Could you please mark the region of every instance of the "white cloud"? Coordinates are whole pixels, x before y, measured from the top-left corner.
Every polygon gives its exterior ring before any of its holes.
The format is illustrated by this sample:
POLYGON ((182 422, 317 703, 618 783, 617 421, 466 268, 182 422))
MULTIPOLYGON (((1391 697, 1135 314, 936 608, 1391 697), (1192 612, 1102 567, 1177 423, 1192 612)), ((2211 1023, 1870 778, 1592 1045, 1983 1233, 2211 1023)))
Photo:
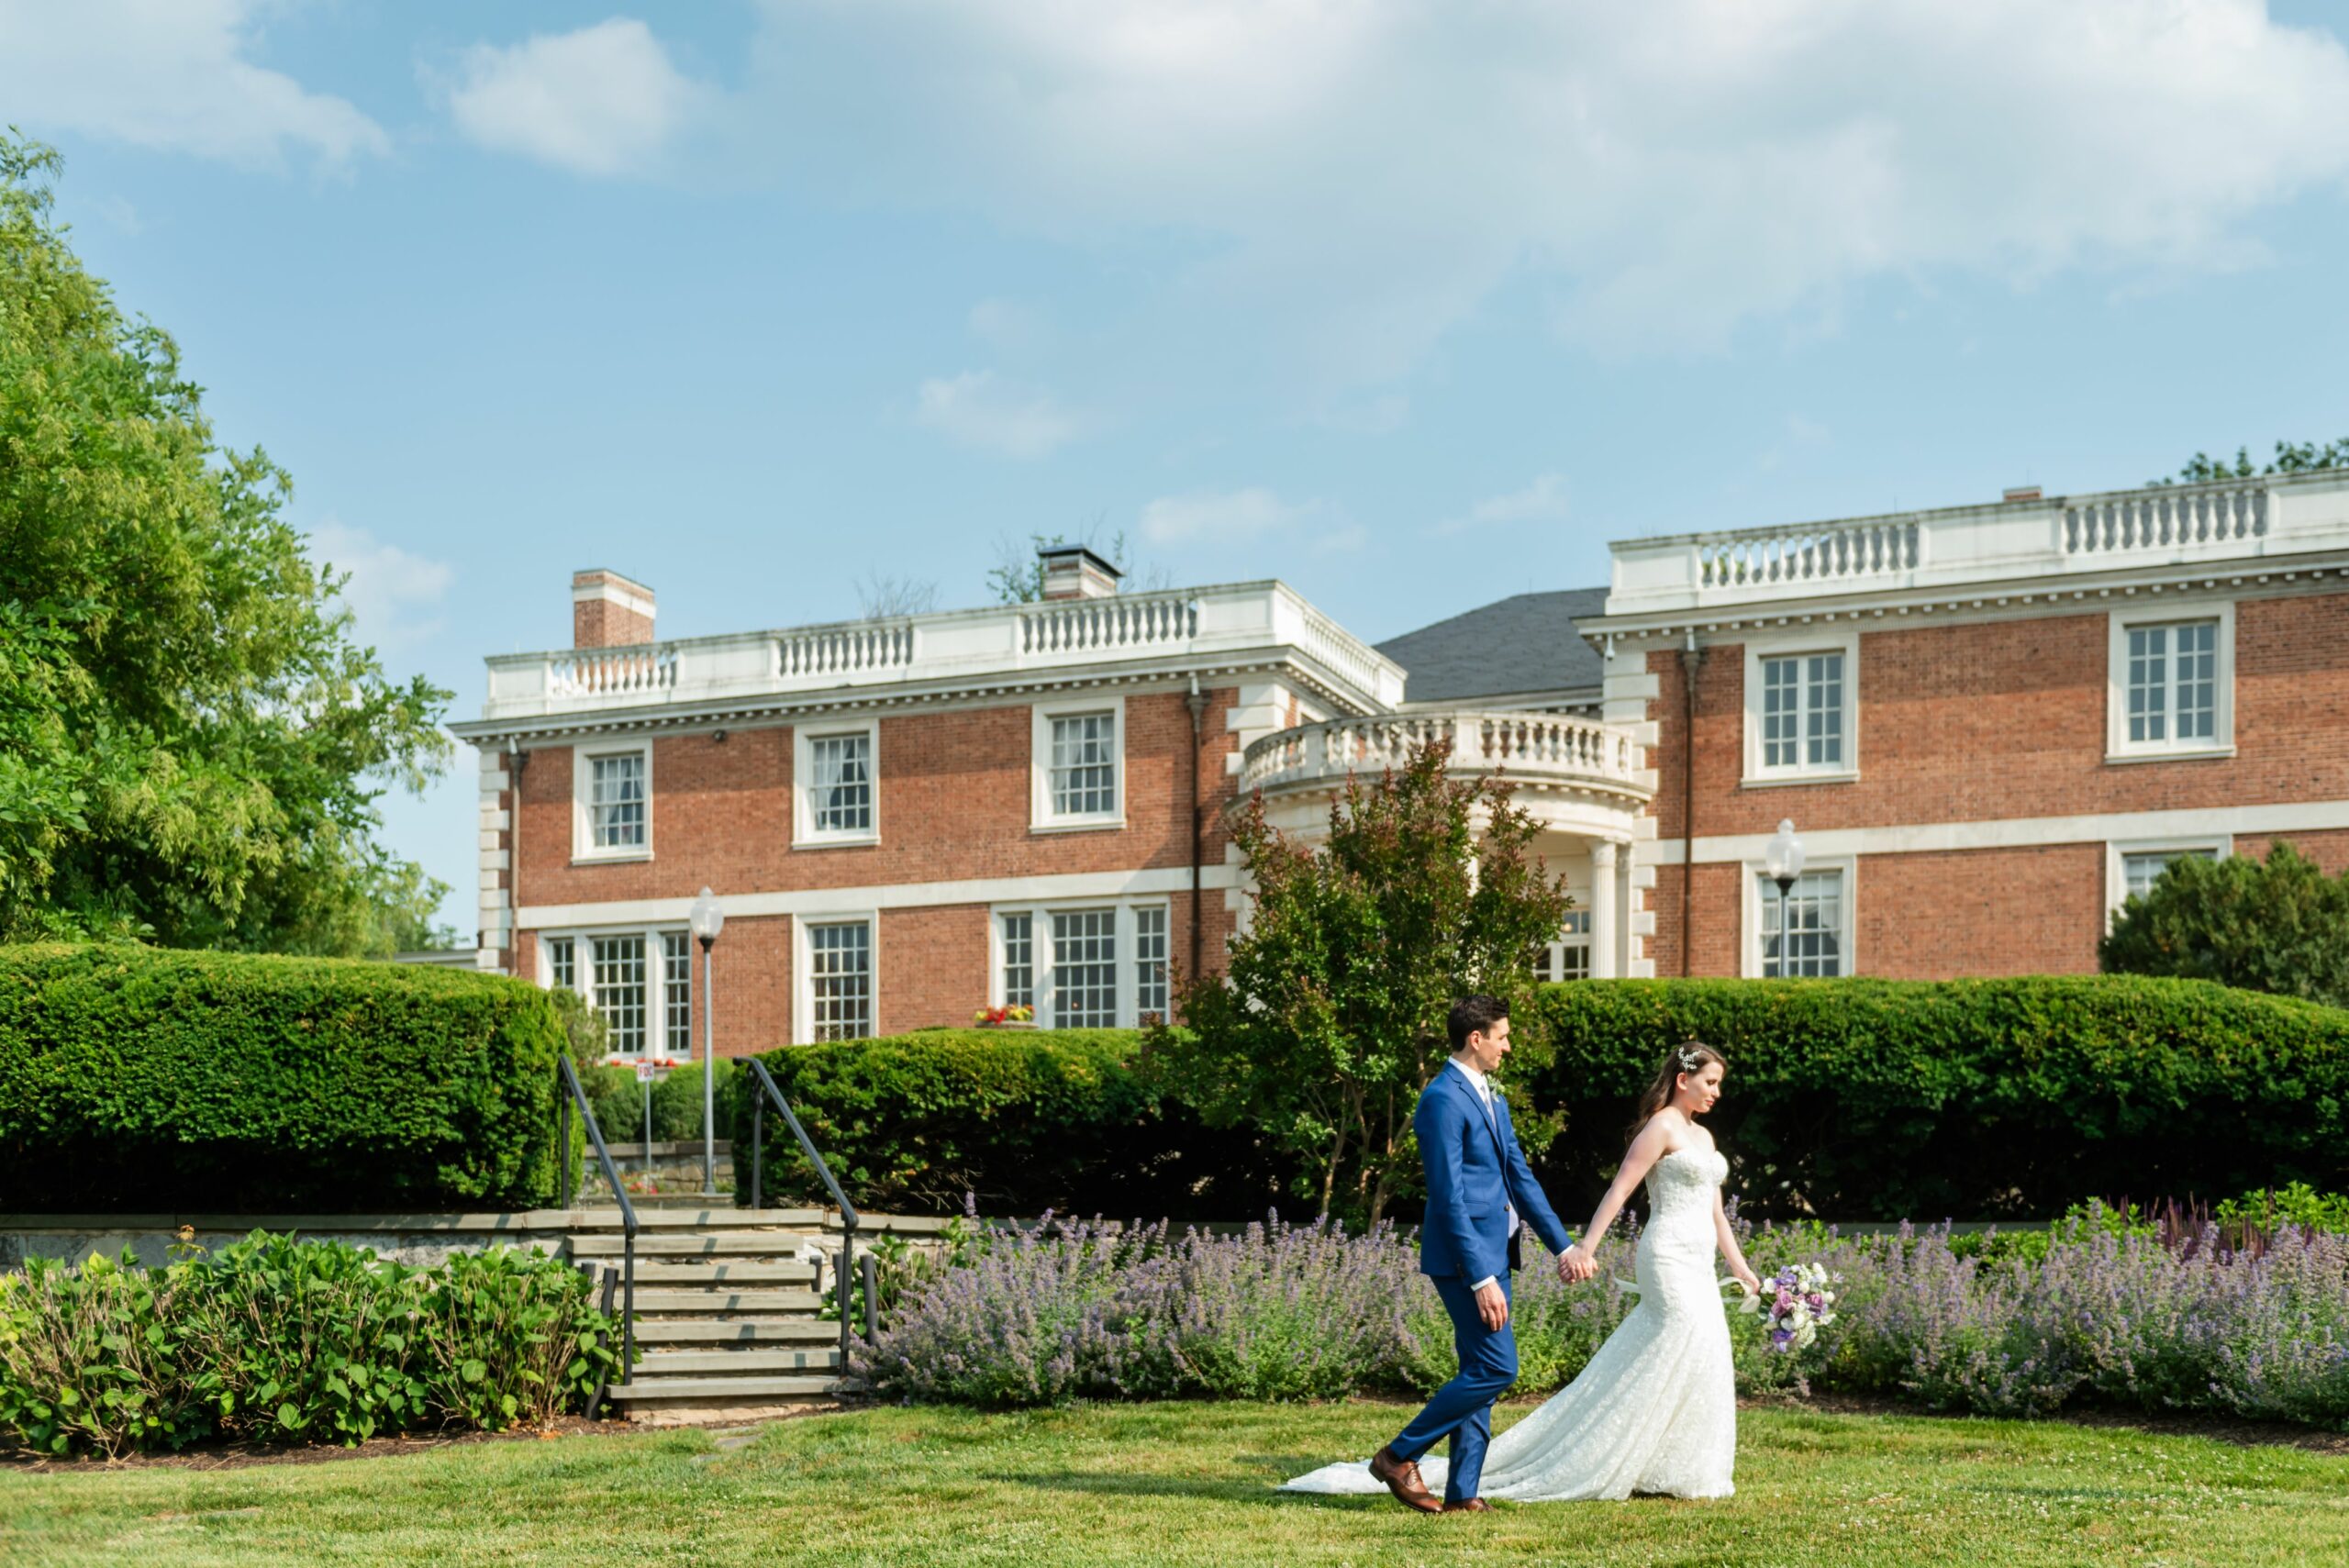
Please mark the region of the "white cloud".
POLYGON ((1032 350, 1045 343, 1052 332, 1044 313, 1035 307, 1009 299, 987 298, 974 305, 967 315, 967 326, 973 336, 999 351, 1016 352, 1032 350))
POLYGON ((858 200, 968 207, 1002 225, 1088 246, 1171 236, 1185 260, 1163 297, 1172 320, 1247 347, 1276 337, 1283 359, 1338 385, 1391 381, 1510 279, 1536 279, 1570 339, 1613 350, 1710 348, 1749 320, 1795 316, 1831 322, 1840 294, 1865 279, 1963 272, 2021 284, 2072 267, 2124 274, 2240 267, 2258 256, 2245 222, 2264 208, 2349 175, 2349 53, 2332 34, 2275 22, 2259 0, 1653 0, 1643 5, 1459 6, 1442 0, 953 0, 768 1, 751 70, 759 148, 858 200))
POLYGON ((709 91, 676 71, 661 41, 638 19, 615 17, 567 34, 536 35, 507 49, 480 44, 464 51, 458 63, 458 80, 446 89, 449 111, 460 131, 477 144, 590 175, 611 176, 647 169, 705 105, 709 91))
POLYGON ((1318 530, 1303 542, 1315 554, 1341 553, 1360 548, 1367 537, 1361 527, 1344 518, 1329 503, 1317 499, 1291 503, 1262 486, 1228 491, 1200 492, 1153 499, 1142 507, 1139 527, 1144 540, 1164 548, 1217 547, 1285 540, 1305 530, 1318 530))
POLYGON ((1520 490, 1487 497, 1474 504, 1466 513, 1447 518, 1437 525, 1436 533, 1449 535, 1488 525, 1564 521, 1570 510, 1564 477, 1553 473, 1542 474, 1520 490))
POLYGON ((148 148, 258 165, 279 163, 290 149, 307 150, 325 165, 342 167, 360 155, 388 152, 390 139, 375 122, 342 97, 308 91, 290 76, 250 61, 262 31, 257 18, 272 7, 253 0, 0 0, 0 117, 35 134, 63 131, 148 148))
POLYGON ((963 445, 1026 460, 1045 456, 1080 433, 1082 421, 1042 391, 1002 379, 988 370, 923 381, 918 392, 916 421, 963 445))
POLYGON ((310 532, 312 560, 335 573, 349 574, 340 596, 352 613, 358 639, 386 653, 416 643, 437 633, 443 624, 437 614, 454 575, 449 564, 409 552, 330 517, 310 532))

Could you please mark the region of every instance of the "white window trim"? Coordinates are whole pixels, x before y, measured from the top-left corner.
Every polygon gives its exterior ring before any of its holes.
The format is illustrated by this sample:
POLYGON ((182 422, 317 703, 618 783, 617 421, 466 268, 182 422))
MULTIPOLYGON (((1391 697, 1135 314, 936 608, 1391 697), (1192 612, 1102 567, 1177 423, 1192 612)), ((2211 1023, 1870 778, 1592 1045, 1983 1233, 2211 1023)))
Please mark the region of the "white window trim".
POLYGON ((2232 599, 2175 602, 2113 610, 2109 617, 2107 700, 2108 732, 2106 763, 2118 763, 2233 757, 2236 753, 2233 728, 2235 604, 2232 599), (2128 740, 2127 634, 2132 628, 2216 619, 2214 736, 2210 740, 2142 742, 2128 740))
POLYGON ((792 848, 870 845, 881 842, 881 800, 877 718, 857 722, 795 726, 794 738, 792 848), (870 828, 852 831, 817 831, 812 825, 814 814, 809 793, 813 773, 813 740, 861 734, 866 738, 871 800, 870 828))
POLYGON ((651 861, 653 857, 654 790, 651 744, 648 741, 584 744, 573 748, 573 863, 651 861), (596 848, 593 843, 590 795, 592 780, 591 758, 637 754, 643 760, 645 803, 645 842, 640 846, 596 848))
MULTIPOLYGON (((596 1005, 592 940, 596 938, 640 936, 645 941, 647 1041, 646 1056, 671 1057, 667 1045, 667 979, 662 941, 668 934, 687 934, 689 962, 698 964, 699 951, 690 940, 689 928, 683 924, 568 927, 535 931, 535 980, 540 989, 551 989, 554 984, 549 942, 566 939, 573 944, 574 989, 592 1009, 596 1005)), ((686 1060, 700 1061, 702 1037, 696 1018, 689 1025, 686 1060)))
POLYGON ((811 947, 809 938, 810 927, 863 922, 868 928, 869 939, 871 1027, 876 1035, 881 1031, 882 924, 878 908, 851 907, 801 915, 792 918, 794 986, 792 1010, 791 1042, 796 1046, 815 1043, 813 1030, 814 1002, 811 947))
POLYGON ((2112 841, 2107 843, 2104 892, 2108 931, 2126 899, 2125 860, 2130 855, 2156 852, 2176 853, 2210 852, 2221 860, 2232 855, 2232 840, 2231 835, 2207 835, 2112 841))
MULTIPOLYGON (((1176 928, 1169 896, 1133 896, 1006 901, 990 906, 986 1006, 1004 1006, 1003 918, 1007 916, 1026 914, 1032 917, 1034 1022, 1041 1029, 1062 1027, 1052 1016, 1054 952, 1050 917, 1056 912, 1111 909, 1116 952, 1117 997, 1114 1028, 1139 1028, 1140 1009, 1139 948, 1136 911, 1142 908, 1166 909, 1169 967, 1175 956, 1176 928)), ((1174 999, 1171 973, 1168 984, 1170 1011, 1174 999)))
MULTIPOLYGON (((1765 863, 1757 859, 1742 863, 1743 880, 1741 973, 1744 978, 1762 978, 1764 973, 1762 939, 1764 899, 1776 900, 1779 892, 1768 877, 1765 863)), ((1839 936, 1842 966, 1841 978, 1859 973, 1857 941, 1857 857, 1822 857, 1807 862, 1804 873, 1839 872, 1842 878, 1842 927, 1839 936)))
POLYGON ((1795 784, 1856 782, 1860 776, 1860 637, 1856 630, 1811 636, 1777 636, 1749 639, 1744 644, 1742 787, 1770 787, 1795 784), (1844 762, 1833 767, 1798 766, 1763 767, 1763 659, 1838 651, 1843 658, 1842 737, 1844 762))
POLYGON ((1120 695, 1034 704, 1031 710, 1031 832, 1041 833, 1123 828, 1126 825, 1127 775, 1125 700, 1120 695), (1106 711, 1113 715, 1114 784, 1115 808, 1108 814, 1062 817, 1052 812, 1051 784, 1051 721, 1055 717, 1106 711))

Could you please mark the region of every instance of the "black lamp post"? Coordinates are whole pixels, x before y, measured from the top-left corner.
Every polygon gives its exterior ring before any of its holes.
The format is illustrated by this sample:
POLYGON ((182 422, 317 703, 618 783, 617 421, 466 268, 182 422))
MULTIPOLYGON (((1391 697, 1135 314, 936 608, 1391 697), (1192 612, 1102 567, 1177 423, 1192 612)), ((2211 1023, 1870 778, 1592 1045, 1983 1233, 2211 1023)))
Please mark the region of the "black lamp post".
POLYGON ((1781 978, 1787 977, 1791 971, 1789 960, 1791 933, 1788 924, 1787 903, 1791 886, 1800 874, 1805 862, 1805 850, 1795 834, 1792 820, 1783 818, 1765 849, 1765 862, 1766 874, 1776 883, 1780 896, 1779 962, 1781 978))
POLYGON ((724 916, 709 887, 705 886, 695 900, 688 914, 689 929, 700 945, 704 958, 703 1007, 705 1022, 704 1058, 705 1105, 704 1109, 704 1198, 718 1196, 715 1184, 714 1136, 714 1085, 715 1082, 714 1015, 711 950, 723 927, 724 916))

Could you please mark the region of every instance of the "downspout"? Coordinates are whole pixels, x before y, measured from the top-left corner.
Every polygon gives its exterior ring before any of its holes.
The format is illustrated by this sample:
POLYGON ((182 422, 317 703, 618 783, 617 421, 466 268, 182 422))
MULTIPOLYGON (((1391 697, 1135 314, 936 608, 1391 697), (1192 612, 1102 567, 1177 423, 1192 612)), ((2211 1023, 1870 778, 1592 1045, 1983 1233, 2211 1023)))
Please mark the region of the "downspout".
POLYGON ((507 851, 506 872, 508 971, 514 977, 522 978, 518 935, 518 856, 522 773, 529 754, 520 744, 520 737, 509 736, 507 746, 509 799, 506 837, 507 851))
POLYGON ((1203 809, 1200 798, 1200 753, 1203 744, 1203 721, 1208 701, 1194 673, 1185 702, 1190 717, 1192 738, 1190 770, 1191 819, 1191 902, 1189 929, 1189 975, 1195 984, 1201 972, 1203 947, 1202 874, 1203 834, 1203 809))
POLYGON ((1683 769, 1683 837, 1680 953, 1682 978, 1692 974, 1692 960, 1694 780, 1694 731, 1698 677, 1704 655, 1692 626, 1687 632, 1681 660, 1685 681, 1683 769))

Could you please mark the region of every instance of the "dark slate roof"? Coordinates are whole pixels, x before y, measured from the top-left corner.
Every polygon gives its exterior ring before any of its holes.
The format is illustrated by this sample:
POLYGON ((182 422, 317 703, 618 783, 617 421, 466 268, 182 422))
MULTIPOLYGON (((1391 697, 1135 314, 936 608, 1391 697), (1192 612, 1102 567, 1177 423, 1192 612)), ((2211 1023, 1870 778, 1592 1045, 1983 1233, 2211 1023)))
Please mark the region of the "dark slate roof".
POLYGON ((1601 656, 1573 629, 1574 618, 1602 614, 1609 590, 1597 588, 1526 594, 1507 598, 1377 644, 1378 650, 1407 671, 1406 701, 1416 704, 1529 693, 1598 688, 1602 678, 1601 656))

